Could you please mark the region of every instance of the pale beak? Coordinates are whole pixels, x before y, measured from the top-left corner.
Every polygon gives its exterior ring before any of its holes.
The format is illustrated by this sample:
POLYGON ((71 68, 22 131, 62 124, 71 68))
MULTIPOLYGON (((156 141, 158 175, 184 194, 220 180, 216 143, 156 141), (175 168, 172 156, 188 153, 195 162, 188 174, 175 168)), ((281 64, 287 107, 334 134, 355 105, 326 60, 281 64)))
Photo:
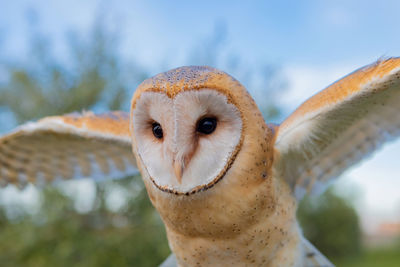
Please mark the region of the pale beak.
POLYGON ((178 161, 174 161, 174 164, 173 164, 175 175, 177 179, 179 184, 181 184, 182 178, 183 168, 181 163, 178 159, 178 161))

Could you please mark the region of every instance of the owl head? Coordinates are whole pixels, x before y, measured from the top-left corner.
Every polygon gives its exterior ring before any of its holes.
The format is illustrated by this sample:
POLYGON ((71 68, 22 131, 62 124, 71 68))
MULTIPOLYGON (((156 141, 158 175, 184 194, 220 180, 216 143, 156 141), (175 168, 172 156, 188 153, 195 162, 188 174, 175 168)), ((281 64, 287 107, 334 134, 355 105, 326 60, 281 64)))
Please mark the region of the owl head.
MULTIPOLYGON (((143 82, 136 91, 132 99, 131 116, 132 145, 151 200, 164 217, 176 221, 173 214, 188 215, 185 209, 194 210, 194 206, 210 205, 209 213, 214 208, 221 213, 221 205, 231 202, 235 203, 245 195, 247 190, 252 190, 252 185, 259 190, 266 190, 258 185, 265 181, 270 172, 270 166, 272 162, 272 129, 266 125, 255 103, 244 87, 236 80, 224 72, 208 67, 181 67, 158 75, 143 82), (163 211, 177 210, 180 212, 163 214, 163 211), (249 173, 256 170, 257 175, 252 175, 249 182, 249 173), (214 190, 220 186, 224 190, 214 190)), ((237 216, 241 216, 240 209, 236 209, 237 216)), ((248 204, 243 201, 243 211, 248 204)), ((196 220, 193 214, 187 218, 196 220)))
POLYGON ((178 195, 183 194, 188 195, 211 188, 223 178, 233 163, 241 149, 249 118, 262 116, 256 110, 254 102, 240 83, 229 75, 225 73, 209 67, 182 67, 158 75, 143 82, 138 88, 132 100, 131 117, 131 124, 133 136, 133 145, 141 164, 154 186, 163 191, 173 193, 178 195))

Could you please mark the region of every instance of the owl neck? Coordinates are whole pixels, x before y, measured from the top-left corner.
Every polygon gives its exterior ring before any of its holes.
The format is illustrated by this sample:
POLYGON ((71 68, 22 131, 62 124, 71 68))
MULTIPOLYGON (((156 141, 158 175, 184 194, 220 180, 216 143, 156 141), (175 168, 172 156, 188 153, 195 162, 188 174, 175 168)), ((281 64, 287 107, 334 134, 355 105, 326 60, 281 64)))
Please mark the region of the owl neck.
POLYGON ((171 217, 162 214, 166 227, 170 245, 181 266, 195 266, 196 262, 200 261, 202 266, 207 266, 206 262, 223 265, 234 264, 239 262, 251 265, 265 265, 279 259, 280 264, 284 260, 288 261, 284 266, 291 266, 291 262, 295 262, 299 254, 299 231, 295 217, 296 208, 295 201, 291 197, 289 189, 277 179, 271 178, 271 181, 253 188, 248 194, 256 196, 252 199, 245 201, 243 196, 230 198, 228 202, 215 204, 215 209, 205 200, 203 208, 186 208, 178 212, 183 217, 175 218, 183 222, 179 224, 170 221, 171 217), (237 199, 242 199, 245 204, 237 199), (237 217, 235 213, 240 213, 237 217))

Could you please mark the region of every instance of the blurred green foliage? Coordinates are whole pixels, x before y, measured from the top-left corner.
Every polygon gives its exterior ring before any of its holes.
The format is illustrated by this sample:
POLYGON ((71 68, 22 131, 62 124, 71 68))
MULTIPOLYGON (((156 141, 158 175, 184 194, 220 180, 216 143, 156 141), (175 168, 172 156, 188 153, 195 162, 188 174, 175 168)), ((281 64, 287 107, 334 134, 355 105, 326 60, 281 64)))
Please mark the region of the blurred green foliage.
POLYGON ((368 249, 364 251, 359 255, 355 257, 339 259, 335 262, 337 266, 344 267, 376 267, 380 266, 389 267, 398 267, 400 260, 400 246, 395 247, 383 248, 368 249))
POLYGON ((352 257, 359 254, 361 250, 361 231, 358 216, 354 208, 347 199, 336 194, 334 190, 330 187, 323 195, 316 197, 306 196, 304 200, 300 203, 298 211, 298 218, 302 227, 305 237, 312 243, 325 255, 330 259, 339 259, 348 257, 352 257))
MULTIPOLYGON (((39 212, 32 214, 21 214, 17 220, 9 221, 5 213, 4 207, 0 207, 0 258, 1 266, 83 266, 157 266, 169 253, 165 232, 161 221, 148 199, 139 177, 124 179, 125 180, 96 184, 97 191, 93 209, 86 213, 79 213, 75 208, 73 199, 56 187, 49 186, 41 189, 40 194, 41 198, 39 212), (131 192, 126 199, 124 207, 116 211, 112 211, 106 207, 107 192, 111 188, 119 188, 131 192)), ((14 209, 19 207, 14 205, 14 209)))
MULTIPOLYGON (((132 177, 119 181, 110 181, 94 185, 96 193, 91 208, 81 212, 76 206, 76 200, 62 188, 69 187, 68 183, 63 183, 58 186, 49 186, 36 190, 40 197, 37 210, 32 212, 17 204, 12 205, 4 203, 0 205, 0 262, 2 266, 156 266, 170 253, 162 223, 149 201, 140 177, 132 177), (114 210, 108 204, 111 190, 119 190, 123 196, 123 205, 114 210)), ((38 32, 33 31, 32 36, 31 57, 26 61, 18 63, 5 63, 8 75, 7 81, 0 85, 0 106, 14 116, 17 123, 52 115, 88 109, 99 111, 111 109, 127 109, 132 89, 147 76, 147 71, 131 62, 125 62, 122 55, 118 54, 118 37, 113 33, 108 31, 99 19, 90 34, 83 36, 74 33, 70 33, 67 41, 68 53, 67 61, 52 56, 50 43, 38 32)), ((360 231, 356 213, 345 201, 329 191, 315 205, 306 199, 301 205, 299 214, 306 236, 326 255, 335 257, 358 252, 360 247, 360 231)), ((198 64, 209 65, 223 69, 235 76, 249 88, 253 88, 252 94, 259 100, 266 99, 259 103, 266 118, 276 117, 280 112, 273 100, 287 85, 276 66, 266 65, 247 68, 240 57, 233 54, 224 54, 225 31, 223 27, 217 27, 213 34, 195 48, 189 64, 198 64)))
POLYGON ((6 83, 0 84, 0 106, 7 107, 12 113, 18 123, 51 115, 62 114, 88 109, 110 110, 117 110, 123 108, 127 109, 131 92, 147 75, 145 71, 131 62, 127 63, 118 52, 118 39, 113 32, 108 31, 105 25, 99 20, 88 35, 83 36, 73 32, 68 35, 66 55, 69 59, 63 60, 53 56, 52 50, 48 40, 32 28, 31 46, 28 60, 17 63, 5 64, 9 78, 6 83))
MULTIPOLYGON (((165 259, 170 253, 167 243, 165 231, 160 218, 150 203, 140 177, 132 177, 119 181, 112 181, 96 184, 96 192, 92 207, 87 211, 79 213, 74 196, 65 193, 63 187, 69 188, 68 183, 62 183, 59 187, 49 186, 38 190, 40 197, 39 206, 36 212, 26 211, 22 204, 4 204, 0 206, 0 266, 155 266, 165 259), (107 206, 108 192, 116 188, 123 189, 123 208, 114 210, 107 206)), ((14 116, 17 123, 52 115, 68 113, 87 109, 101 111, 112 109, 128 110, 131 92, 148 74, 131 62, 124 62, 122 55, 117 53, 118 41, 112 32, 107 31, 101 21, 97 21, 90 34, 83 36, 70 32, 68 39, 68 61, 53 57, 47 39, 41 36, 40 32, 32 32, 31 58, 25 61, 6 65, 8 80, 0 86, 0 106, 14 116)))

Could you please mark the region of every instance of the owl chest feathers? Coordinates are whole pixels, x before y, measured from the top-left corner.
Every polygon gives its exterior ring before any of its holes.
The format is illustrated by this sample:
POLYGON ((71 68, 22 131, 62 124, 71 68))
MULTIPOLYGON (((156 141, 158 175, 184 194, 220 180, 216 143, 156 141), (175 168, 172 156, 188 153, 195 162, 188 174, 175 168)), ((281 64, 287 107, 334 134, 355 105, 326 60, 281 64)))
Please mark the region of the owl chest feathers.
POLYGON ((252 195, 256 195, 256 199, 246 199, 246 194, 233 196, 237 201, 232 200, 230 205, 219 204, 215 203, 216 208, 211 208, 207 202, 204 207, 186 213, 186 218, 174 218, 174 222, 182 220, 181 224, 172 223, 170 216, 163 220, 166 224, 169 242, 181 266, 195 266, 199 264, 203 266, 224 266, 231 265, 238 266, 238 264, 256 266, 274 266, 274 262, 278 262, 284 266, 293 266, 298 257, 299 234, 295 216, 296 205, 290 195, 284 196, 286 188, 280 188, 279 179, 271 178, 272 182, 259 185, 257 189, 253 189, 252 195), (271 194, 264 194, 273 188, 275 192, 271 194), (251 210, 245 207, 250 204, 251 210), (277 194, 284 197, 277 198, 277 194))

